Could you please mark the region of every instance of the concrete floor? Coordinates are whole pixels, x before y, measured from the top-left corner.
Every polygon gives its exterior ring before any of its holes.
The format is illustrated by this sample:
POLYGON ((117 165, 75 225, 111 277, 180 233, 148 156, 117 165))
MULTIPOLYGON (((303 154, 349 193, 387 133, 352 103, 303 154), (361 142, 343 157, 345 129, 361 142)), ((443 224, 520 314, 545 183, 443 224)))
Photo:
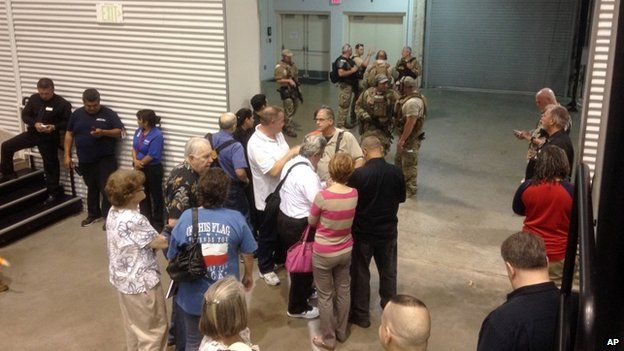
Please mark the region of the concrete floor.
MULTIPOLYGON (((429 350, 475 350, 480 325, 487 313, 501 303, 510 289, 499 254, 499 244, 511 233, 520 229, 522 218, 512 215, 511 199, 524 173, 526 144, 513 138, 511 130, 531 128, 538 118, 532 96, 524 95, 428 90, 429 115, 425 125, 427 138, 420 151, 419 194, 401 206, 399 214, 399 292, 416 295, 427 304, 433 317, 429 350)), ((108 283, 105 237, 99 224, 85 229, 79 226, 82 215, 67 219, 0 250, 0 255, 10 260, 13 266, 3 270, 4 278, 10 282, 11 291, 0 294, 0 350, 124 350, 124 336, 115 289, 108 283)), ((256 279, 256 285, 249 296, 252 338, 264 350, 314 350, 310 340, 318 331, 318 321, 291 320, 286 315, 287 284, 272 288, 256 279)), ((335 88, 328 83, 305 87, 306 102, 295 116, 301 126, 300 139, 306 131, 313 130, 312 111, 322 103, 336 105, 335 88)), ((339 350, 378 350, 379 300, 373 292, 372 325, 368 330, 353 326, 351 338, 339 350)), ((274 83, 264 83, 263 88, 272 103, 279 103, 274 83)), ((574 116, 574 141, 578 132, 578 117, 574 116)), ((378 279, 374 274, 371 284, 374 293, 377 289, 378 279)), ((286 273, 281 270, 279 277, 286 282, 286 273)), ((163 280, 165 286, 169 283, 165 273, 163 280)), ((161 256, 161 267, 164 271, 165 264, 161 256)))

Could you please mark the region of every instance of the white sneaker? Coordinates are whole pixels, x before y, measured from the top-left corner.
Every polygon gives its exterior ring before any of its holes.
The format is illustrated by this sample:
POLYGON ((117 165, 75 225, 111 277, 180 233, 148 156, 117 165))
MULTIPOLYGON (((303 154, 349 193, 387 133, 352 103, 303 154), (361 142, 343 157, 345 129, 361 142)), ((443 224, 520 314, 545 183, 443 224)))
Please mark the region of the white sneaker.
POLYGON ((317 318, 319 315, 319 311, 317 307, 312 307, 312 309, 303 312, 298 314, 292 314, 288 312, 287 311, 287 316, 295 318, 312 319, 317 318))
POLYGON ((264 279, 265 283, 272 286, 275 286, 280 284, 280 280, 276 273, 272 271, 264 274, 261 272, 259 272, 259 276, 264 279))

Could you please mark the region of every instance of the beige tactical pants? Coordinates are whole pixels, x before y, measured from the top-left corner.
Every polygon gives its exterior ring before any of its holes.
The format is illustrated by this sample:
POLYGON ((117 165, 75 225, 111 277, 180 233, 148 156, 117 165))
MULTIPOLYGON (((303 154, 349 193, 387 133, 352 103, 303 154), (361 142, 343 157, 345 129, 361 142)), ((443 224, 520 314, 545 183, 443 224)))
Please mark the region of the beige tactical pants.
POLYGON ((352 86, 346 83, 338 83, 338 115, 336 121, 336 125, 342 128, 350 113, 351 97, 352 99, 353 90, 352 86))
POLYGON ((284 124, 284 130, 289 130, 293 131, 295 130, 294 126, 293 119, 298 107, 298 100, 289 98, 281 101, 283 101, 284 115, 285 115, 284 124))
POLYGON ((404 145, 403 151, 399 153, 397 152, 395 156, 395 165, 402 169, 404 175, 406 186, 406 193, 408 197, 415 195, 417 191, 418 154, 421 144, 421 140, 414 138, 410 140, 408 139, 404 145))

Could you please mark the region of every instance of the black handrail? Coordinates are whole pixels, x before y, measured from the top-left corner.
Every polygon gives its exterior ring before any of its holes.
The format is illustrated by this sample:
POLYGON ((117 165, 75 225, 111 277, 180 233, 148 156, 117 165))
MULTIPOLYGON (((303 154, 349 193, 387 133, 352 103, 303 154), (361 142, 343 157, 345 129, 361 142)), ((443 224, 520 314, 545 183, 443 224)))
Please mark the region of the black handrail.
POLYGON ((590 174, 588 166, 581 162, 576 172, 574 201, 570 221, 570 225, 563 274, 560 299, 560 305, 556 343, 556 351, 573 351, 577 350, 588 351, 594 349, 596 336, 595 325, 595 258, 596 242, 594 232, 593 210, 591 197, 590 174), (576 295, 572 291, 577 251, 577 246, 579 254, 579 269, 580 281, 578 301, 576 303, 576 295))

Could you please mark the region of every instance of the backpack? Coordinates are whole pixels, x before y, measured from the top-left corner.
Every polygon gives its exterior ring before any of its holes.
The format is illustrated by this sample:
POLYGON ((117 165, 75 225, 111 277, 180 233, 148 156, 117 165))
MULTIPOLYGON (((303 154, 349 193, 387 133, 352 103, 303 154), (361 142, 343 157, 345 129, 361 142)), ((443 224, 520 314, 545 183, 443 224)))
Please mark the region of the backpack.
POLYGON ((279 212, 279 207, 281 202, 281 198, 279 193, 283 184, 294 167, 301 165, 307 165, 307 162, 297 162, 289 168, 285 176, 280 182, 272 193, 267 196, 265 200, 264 219, 260 226, 260 232, 275 232, 277 225, 277 216, 279 212))
POLYGON ((329 78, 332 83, 337 83, 340 79, 338 72, 337 64, 338 60, 342 57, 338 57, 334 62, 333 61, 332 68, 329 74, 329 78))
POLYGON ((213 161, 210 167, 212 168, 216 167, 221 168, 218 158, 219 153, 224 149, 229 146, 237 142, 238 141, 233 139, 225 142, 218 147, 214 149, 212 138, 212 133, 208 133, 204 136, 209 141, 212 148, 213 148, 212 155, 213 161))

